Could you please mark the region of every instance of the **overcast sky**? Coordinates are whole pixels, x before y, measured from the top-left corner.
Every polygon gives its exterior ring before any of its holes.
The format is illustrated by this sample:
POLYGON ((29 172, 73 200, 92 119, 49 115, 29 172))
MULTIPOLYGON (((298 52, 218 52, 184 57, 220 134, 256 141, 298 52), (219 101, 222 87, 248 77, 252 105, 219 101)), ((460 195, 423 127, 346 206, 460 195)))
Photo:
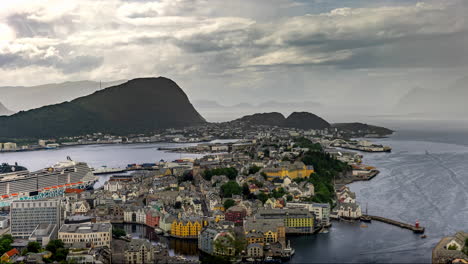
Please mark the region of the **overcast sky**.
POLYGON ((346 107, 368 111, 373 108, 391 109, 406 92, 415 87, 427 89, 440 89, 467 75, 468 1, 460 0, 426 1, 398 0, 240 0, 161 0, 157 1, 129 0, 48 0, 0 1, 0 85, 29 85, 86 79, 107 81, 148 76, 166 76, 177 82, 193 100, 207 99, 229 104, 244 102, 254 103, 259 100, 314 101, 327 105, 346 107), (356 105, 356 101, 361 101, 361 106, 356 105))

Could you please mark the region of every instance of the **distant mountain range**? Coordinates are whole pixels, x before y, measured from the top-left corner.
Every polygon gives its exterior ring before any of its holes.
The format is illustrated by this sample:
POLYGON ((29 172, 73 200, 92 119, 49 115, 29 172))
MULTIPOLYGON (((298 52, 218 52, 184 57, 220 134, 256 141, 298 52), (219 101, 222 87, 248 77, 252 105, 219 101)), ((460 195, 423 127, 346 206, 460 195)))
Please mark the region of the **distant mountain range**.
POLYGON ((395 107, 395 113, 404 113, 434 116, 434 114, 439 115, 439 114, 460 115, 466 116, 468 113, 468 105, 466 101, 468 97, 468 77, 460 79, 447 88, 438 90, 432 90, 420 88, 415 88, 411 90, 404 96, 403 96, 395 107))
POLYGON ((13 114, 13 112, 8 109, 0 102, 0 116, 9 115, 13 114))
POLYGON ((29 110, 48 105, 56 104, 72 100, 95 92, 102 89, 123 83, 126 80, 121 80, 117 81, 108 82, 82 81, 46 84, 35 86, 6 86, 0 87, 0 101, 7 105, 7 107, 13 111, 29 110))
POLYGON ((307 110, 323 106, 319 103, 311 101, 292 102, 281 102, 273 100, 268 101, 256 104, 245 103, 240 103, 233 105, 223 105, 215 101, 211 100, 194 100, 193 102, 194 106, 198 109, 209 110, 217 110, 240 109, 244 110, 247 109, 254 109, 262 111, 266 111, 263 109, 288 109, 286 110, 305 109, 307 110))
MULTIPOLYGON (((69 102, 54 104, 27 111, 21 111, 10 116, 0 116, 0 139, 14 139, 25 138, 34 139, 84 135, 97 132, 126 135, 153 132, 160 129, 175 128, 207 124, 206 120, 199 114, 182 89, 172 80, 162 77, 156 78, 140 78, 131 80, 119 85, 113 86, 73 100, 69 102)), ((264 125, 296 128, 308 130, 313 129, 323 129, 333 127, 330 123, 318 116, 309 112, 294 112, 287 117, 278 112, 250 114, 230 122, 241 122, 253 125, 264 125)), ((383 133, 392 132, 386 129, 359 123, 334 124, 333 126, 345 130, 378 131, 383 133)), ((203 106, 217 108, 221 106, 212 101, 205 101, 203 106)), ((0 104, 0 113, 12 114, 4 106, 0 104)), ((66 87, 77 87, 90 82, 83 82, 79 84, 75 82, 66 87)), ((276 106, 277 102, 266 102, 258 105, 267 106, 271 104, 276 106)), ((249 105, 236 105, 241 108, 249 105)), ((51 88, 50 84, 45 86, 51 88)), ((45 91, 45 96, 49 92, 45 91)), ((58 100, 56 96, 54 100, 58 100)))
POLYGON ((134 79, 125 83, 105 89, 69 102, 47 106, 32 110, 19 112, 11 116, 0 117, 0 138, 45 138, 80 135, 98 132, 120 134, 142 133, 154 131, 158 129, 173 128, 202 124, 206 123, 205 119, 196 111, 181 88, 170 79, 161 77, 157 78, 146 78, 134 79))

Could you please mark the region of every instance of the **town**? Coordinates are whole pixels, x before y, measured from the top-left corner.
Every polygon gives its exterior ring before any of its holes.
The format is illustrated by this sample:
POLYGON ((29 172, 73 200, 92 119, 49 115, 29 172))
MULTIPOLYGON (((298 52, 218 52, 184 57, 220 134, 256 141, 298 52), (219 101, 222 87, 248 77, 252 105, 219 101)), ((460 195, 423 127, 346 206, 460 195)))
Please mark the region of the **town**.
MULTIPOLYGON (((345 185, 352 182, 370 180, 380 172, 376 168, 362 163, 363 155, 358 152, 343 150, 345 142, 352 142, 341 137, 339 129, 308 130, 239 124, 233 127, 217 125, 179 130, 167 130, 164 138, 179 142, 199 142, 217 138, 238 138, 227 143, 202 143, 187 147, 166 150, 204 154, 198 158, 182 158, 171 161, 155 161, 144 164, 129 164, 120 169, 99 172, 95 170, 96 175, 110 175, 103 185, 95 189, 75 188, 65 185, 53 186, 57 189, 58 196, 45 199, 25 199, 12 201, 3 211, 0 223, 2 244, 0 248, 2 261, 14 263, 44 263, 54 261, 73 263, 148 263, 279 262, 285 261, 294 257, 295 250, 288 241, 288 236, 309 235, 327 231, 333 220, 368 221, 367 217, 356 200, 356 195, 345 185), (190 259, 170 254, 168 248, 161 243, 154 245, 144 237, 133 238, 127 224, 142 226, 149 229, 150 235, 177 241, 194 241, 200 254, 200 259, 190 259)), ((366 146, 377 146, 365 140, 366 146)), ((9 199, 16 194, 11 194, 1 199, 9 199)), ((146 142, 141 135, 138 139, 146 142)), ((41 140, 40 145, 48 143, 41 140)), ((415 232, 423 230, 416 227, 415 232)))

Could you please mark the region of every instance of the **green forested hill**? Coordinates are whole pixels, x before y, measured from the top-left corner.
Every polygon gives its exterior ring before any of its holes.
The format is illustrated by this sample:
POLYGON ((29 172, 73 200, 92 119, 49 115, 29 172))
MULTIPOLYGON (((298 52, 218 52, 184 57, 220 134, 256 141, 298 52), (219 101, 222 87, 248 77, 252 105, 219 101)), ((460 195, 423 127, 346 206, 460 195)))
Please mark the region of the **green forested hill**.
POLYGON ((131 80, 125 83, 102 90, 90 95, 76 99, 70 102, 47 106, 27 111, 22 111, 11 116, 0 117, 0 138, 36 138, 81 135, 96 132, 108 132, 119 134, 142 133, 167 128, 188 126, 206 123, 202 116, 198 113, 189 101, 186 95, 178 85, 170 79, 160 77, 158 78, 143 78, 131 80))

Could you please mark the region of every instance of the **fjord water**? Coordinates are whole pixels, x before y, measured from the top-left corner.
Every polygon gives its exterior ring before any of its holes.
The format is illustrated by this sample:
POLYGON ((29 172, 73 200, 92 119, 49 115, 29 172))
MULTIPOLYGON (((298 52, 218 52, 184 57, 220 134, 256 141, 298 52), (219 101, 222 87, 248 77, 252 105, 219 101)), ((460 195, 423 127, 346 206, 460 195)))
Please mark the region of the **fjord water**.
POLYGON ((393 263, 430 263, 432 249, 441 237, 452 235, 459 230, 468 231, 468 126, 466 130, 460 129, 453 131, 435 129, 415 130, 400 130, 390 138, 374 140, 373 141, 392 146, 392 153, 364 153, 364 163, 377 167, 381 172, 377 177, 368 182, 358 182, 350 185, 351 190, 356 192, 357 198, 364 211, 367 203, 369 214, 387 217, 404 222, 414 224, 417 219, 426 229, 427 239, 422 239, 408 230, 373 221, 365 228, 360 227, 360 223, 333 222, 333 226, 328 234, 321 234, 311 237, 298 237, 290 240, 297 253, 290 263, 318 262, 393 263))
MULTIPOLYGON (((317 262, 394 263, 429 263, 431 259, 431 250, 441 237, 454 234, 458 230, 468 231, 468 127, 451 131, 442 126, 437 129, 430 127, 392 127, 399 131, 389 138, 372 140, 393 147, 392 153, 364 153, 364 163, 378 167, 381 173, 369 182, 354 183, 350 185, 352 191, 356 192, 357 198, 364 210, 367 203, 369 214, 383 216, 409 223, 419 220, 426 229, 427 238, 423 239, 407 230, 374 221, 365 228, 360 227, 360 223, 333 222, 333 226, 327 234, 289 238, 296 251, 291 263, 317 262)), ((0 162, 17 162, 33 170, 49 166, 69 156, 76 160, 85 161, 96 168, 105 165, 109 167, 122 167, 129 163, 155 162, 161 159, 169 160, 196 155, 169 153, 157 150, 158 147, 181 146, 176 144, 134 144, 132 145, 96 145, 73 147, 55 150, 7 153, 0 153, 0 162)))

